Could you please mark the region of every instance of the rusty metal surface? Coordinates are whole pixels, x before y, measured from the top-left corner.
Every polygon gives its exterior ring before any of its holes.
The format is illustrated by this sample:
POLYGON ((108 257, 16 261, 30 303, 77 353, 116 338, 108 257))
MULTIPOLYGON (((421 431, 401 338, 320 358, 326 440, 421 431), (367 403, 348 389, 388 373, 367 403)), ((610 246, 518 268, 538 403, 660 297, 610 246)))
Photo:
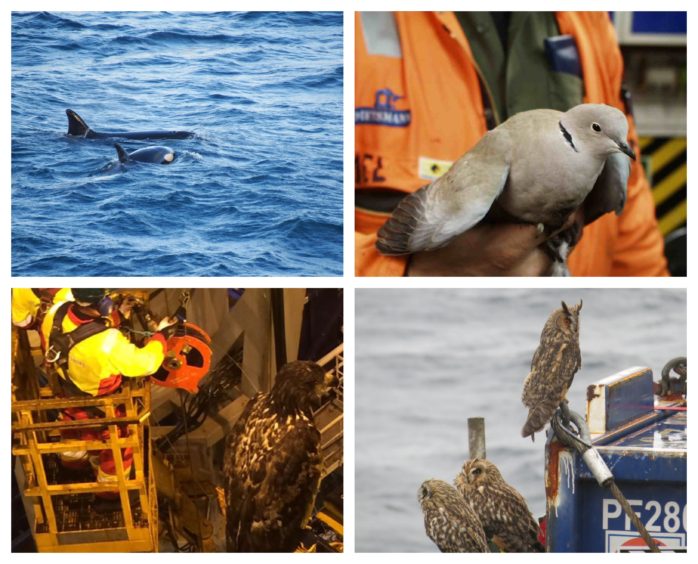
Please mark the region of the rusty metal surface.
MULTIPOLYGON (((651 550, 686 550, 685 513, 687 470, 686 411, 660 410, 639 418, 595 438, 594 446, 614 477, 611 481, 616 490, 611 496, 608 489, 600 487, 580 456, 567 450, 556 440, 548 440, 546 456, 547 544, 550 551, 575 552, 614 550, 649 550, 643 540, 635 540, 638 536, 637 529, 644 527, 658 547, 651 550)), ((685 402, 676 402, 672 407, 685 407, 685 402)))

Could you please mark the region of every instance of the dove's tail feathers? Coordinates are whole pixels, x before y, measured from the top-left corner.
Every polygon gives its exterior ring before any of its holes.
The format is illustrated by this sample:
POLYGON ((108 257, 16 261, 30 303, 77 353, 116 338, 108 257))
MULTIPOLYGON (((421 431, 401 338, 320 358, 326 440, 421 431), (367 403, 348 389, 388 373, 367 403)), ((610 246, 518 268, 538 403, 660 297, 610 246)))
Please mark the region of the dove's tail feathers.
POLYGON ((376 246, 383 255, 403 255, 422 250, 428 246, 423 235, 420 237, 419 225, 423 223, 427 193, 429 184, 404 198, 393 212, 391 217, 379 230, 376 246))

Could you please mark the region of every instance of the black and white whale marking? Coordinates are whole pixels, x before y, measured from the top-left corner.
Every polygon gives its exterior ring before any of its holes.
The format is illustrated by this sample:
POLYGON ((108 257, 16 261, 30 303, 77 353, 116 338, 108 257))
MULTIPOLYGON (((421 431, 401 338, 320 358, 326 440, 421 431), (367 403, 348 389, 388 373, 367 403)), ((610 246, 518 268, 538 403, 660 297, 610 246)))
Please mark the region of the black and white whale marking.
POLYGON ((149 131, 125 132, 99 132, 92 130, 80 116, 71 109, 67 109, 66 112, 68 119, 68 135, 79 137, 101 139, 113 138, 134 139, 183 139, 193 137, 194 133, 186 131, 165 131, 161 130, 149 131))
POLYGON ((171 164, 175 158, 175 153, 173 149, 163 146, 150 146, 139 149, 129 153, 119 144, 115 142, 115 146, 120 164, 126 164, 130 162, 143 162, 159 164, 171 164))

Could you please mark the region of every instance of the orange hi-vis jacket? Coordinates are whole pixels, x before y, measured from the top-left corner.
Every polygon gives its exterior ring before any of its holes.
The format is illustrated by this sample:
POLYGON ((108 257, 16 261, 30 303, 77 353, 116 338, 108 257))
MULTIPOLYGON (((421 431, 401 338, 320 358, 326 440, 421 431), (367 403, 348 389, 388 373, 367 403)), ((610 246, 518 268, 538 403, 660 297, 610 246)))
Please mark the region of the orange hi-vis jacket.
MULTIPOLYGON (((95 334, 76 344, 69 352, 69 379, 80 390, 92 396, 100 396, 112 393, 117 390, 121 383, 122 377, 143 377, 155 373, 163 362, 167 346, 165 338, 161 333, 156 333, 142 348, 132 344, 122 332, 115 328, 109 328, 99 333, 95 334)), ((42 324, 41 330, 44 340, 50 349, 50 338, 53 321, 56 312, 63 302, 54 305, 47 314, 42 324)), ((91 322, 77 316, 71 306, 63 320, 62 327, 65 332, 74 331, 80 324, 91 322)))
MULTIPOLYGON (((389 189, 412 192, 438 177, 456 160, 474 146, 487 131, 478 67, 464 33, 453 12, 394 12, 394 29, 378 30, 399 42, 398 49, 382 46, 371 51, 366 44, 361 15, 356 15, 355 142, 356 189, 389 189)), ((568 259, 571 274, 579 276, 658 276, 667 274, 662 237, 657 225, 651 192, 640 162, 635 123, 629 114, 629 140, 639 157, 632 165, 625 209, 620 216, 608 213, 584 228, 583 237, 568 259)), ((578 49, 584 84, 584 103, 607 103, 625 111, 621 90, 623 63, 612 23, 605 12, 559 12, 556 17, 560 33, 573 35, 578 49)), ((377 231, 390 215, 357 207, 355 211, 355 246, 356 274, 362 276, 403 276, 406 268, 406 257, 382 256, 375 247, 377 231)))

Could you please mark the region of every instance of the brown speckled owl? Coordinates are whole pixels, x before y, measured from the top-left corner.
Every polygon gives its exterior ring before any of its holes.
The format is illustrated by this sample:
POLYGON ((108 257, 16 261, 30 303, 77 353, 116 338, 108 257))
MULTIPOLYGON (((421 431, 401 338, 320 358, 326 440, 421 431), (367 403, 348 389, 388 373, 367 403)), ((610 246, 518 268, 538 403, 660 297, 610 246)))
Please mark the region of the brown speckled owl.
POLYGON ((505 482, 498 469, 493 463, 483 459, 473 459, 465 462, 461 471, 455 480, 456 487, 465 500, 478 516, 488 539, 495 543, 504 552, 544 552, 544 548, 538 540, 538 525, 528 508, 524 498, 517 490, 505 482))
POLYGON ((579 345, 579 315, 582 305, 581 300, 579 304, 570 308, 563 301, 561 308, 554 311, 547 320, 542 332, 539 345, 533 357, 530 372, 525 380, 522 395, 522 402, 529 410, 527 419, 522 429, 522 437, 533 436, 535 432, 541 431, 551 419, 558 406, 563 401, 576 373, 581 366, 581 355, 579 345))
POLYGON ((425 528, 428 536, 437 546, 441 552, 489 552, 485 534, 478 518, 474 511, 466 504, 461 496, 454 487, 443 481, 431 479, 423 482, 418 491, 418 499, 421 505, 424 518, 425 528))

